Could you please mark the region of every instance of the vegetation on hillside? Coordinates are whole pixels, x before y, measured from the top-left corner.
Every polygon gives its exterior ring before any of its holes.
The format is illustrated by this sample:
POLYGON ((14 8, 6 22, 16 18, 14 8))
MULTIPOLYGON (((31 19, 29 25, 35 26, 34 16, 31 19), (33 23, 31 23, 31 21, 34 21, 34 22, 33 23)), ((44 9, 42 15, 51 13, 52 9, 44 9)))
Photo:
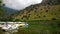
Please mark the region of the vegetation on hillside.
POLYGON ((24 21, 35 20, 60 20, 60 4, 59 0, 43 0, 41 4, 32 5, 28 7, 23 10, 21 10, 15 13, 16 14, 11 14, 11 15, 10 17, 9 15, 10 21, 12 17, 13 21, 22 21, 20 20, 24 21))
POLYGON ((2 4, 2 0, 0 0, 0 17, 1 19, 3 15, 4 17, 3 13, 4 14, 3 8, 4 4, 2 4))
MULTIPOLYGON (((12 16, 7 16, 7 17, 1 20, 2 21, 22 21, 20 20, 24 21, 37 20, 60 20, 60 4, 59 0, 43 0, 41 4, 32 5, 28 7, 23 10, 21 10, 13 14, 10 15, 12 16)), ((0 11, 0 14, 4 13, 3 12, 3 11, 4 10, 0 11)), ((4 4, 3 5, 4 7, 4 4)))
POLYGON ((18 20, 60 20, 60 5, 55 5, 49 6, 51 5, 41 6, 36 6, 38 5, 34 6, 28 7, 26 9, 22 10, 20 11, 22 12, 15 13, 12 17, 13 19, 18 20))

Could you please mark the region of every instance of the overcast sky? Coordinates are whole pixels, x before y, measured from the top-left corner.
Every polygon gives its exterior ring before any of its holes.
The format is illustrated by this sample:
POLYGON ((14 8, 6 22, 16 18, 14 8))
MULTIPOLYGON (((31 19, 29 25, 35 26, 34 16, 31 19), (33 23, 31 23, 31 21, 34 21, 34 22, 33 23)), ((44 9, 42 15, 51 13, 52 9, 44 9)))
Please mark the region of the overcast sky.
POLYGON ((41 3, 43 1, 41 0, 3 0, 3 3, 5 3, 5 6, 16 10, 20 10, 25 8, 31 5, 41 3))

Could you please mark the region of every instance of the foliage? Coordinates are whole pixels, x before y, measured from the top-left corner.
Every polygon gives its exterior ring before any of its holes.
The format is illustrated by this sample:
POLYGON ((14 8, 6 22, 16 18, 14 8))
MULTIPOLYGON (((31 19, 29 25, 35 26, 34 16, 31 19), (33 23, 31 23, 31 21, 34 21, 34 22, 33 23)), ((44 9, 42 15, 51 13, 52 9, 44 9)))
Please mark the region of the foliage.
POLYGON ((3 10, 3 6, 1 5, 3 5, 1 0, 0 1, 0 16, 3 16, 4 12, 3 10))

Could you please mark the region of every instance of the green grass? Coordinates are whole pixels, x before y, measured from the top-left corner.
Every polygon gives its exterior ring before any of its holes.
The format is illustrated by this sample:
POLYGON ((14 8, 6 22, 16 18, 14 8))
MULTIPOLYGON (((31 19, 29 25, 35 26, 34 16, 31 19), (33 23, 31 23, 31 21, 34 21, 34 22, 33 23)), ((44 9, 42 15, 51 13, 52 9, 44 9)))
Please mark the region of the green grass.
POLYGON ((29 22, 28 25, 29 23, 29 27, 27 28, 21 28, 18 30, 20 31, 14 34, 59 34, 60 30, 60 28, 55 25, 44 24, 40 24, 43 23, 42 21, 41 23, 35 22, 29 22))

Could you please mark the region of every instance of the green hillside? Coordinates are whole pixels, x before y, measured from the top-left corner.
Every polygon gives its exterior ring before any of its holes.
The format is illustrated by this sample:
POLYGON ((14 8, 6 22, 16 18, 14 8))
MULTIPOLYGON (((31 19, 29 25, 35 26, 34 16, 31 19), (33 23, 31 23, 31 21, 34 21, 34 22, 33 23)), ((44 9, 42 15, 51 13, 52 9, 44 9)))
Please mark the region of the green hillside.
POLYGON ((59 0, 43 0, 41 4, 32 5, 28 7, 23 10, 18 11, 10 16, 9 15, 10 20, 12 17, 14 21, 20 21, 20 20, 24 21, 37 20, 60 20, 60 4, 59 0))
POLYGON ((14 14, 13 17, 15 20, 60 20, 60 5, 54 5, 50 6, 50 5, 43 6, 35 5, 36 6, 32 6, 25 8, 27 9, 22 10, 19 12, 14 14))
POLYGON ((0 18, 3 16, 4 12, 2 6, 3 8, 2 0, 0 0, 0 18))
MULTIPOLYGON (((11 15, 6 17, 7 18, 0 19, 1 21, 22 21, 20 20, 24 21, 37 20, 60 20, 60 4, 59 0, 43 0, 42 3, 34 5, 32 5, 28 7, 23 10, 17 11, 16 13, 12 14, 11 15), (3 19, 4 19, 5 20, 3 20, 3 19)), ((6 12, 3 13, 3 10, 0 9, 0 13, 1 15, 4 14, 6 12)), ((4 4, 3 5, 4 7, 4 4)))

